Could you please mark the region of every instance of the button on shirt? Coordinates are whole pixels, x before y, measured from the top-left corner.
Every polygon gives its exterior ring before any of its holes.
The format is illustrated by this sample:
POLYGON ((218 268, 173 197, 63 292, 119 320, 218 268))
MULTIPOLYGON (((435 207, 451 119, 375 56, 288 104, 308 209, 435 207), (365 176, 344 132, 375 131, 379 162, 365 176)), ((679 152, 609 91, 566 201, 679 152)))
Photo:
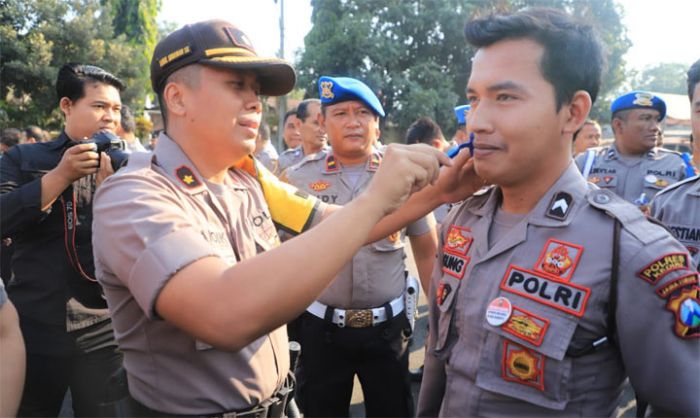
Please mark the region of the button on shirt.
MULTIPOLYGON (((653 148, 642 156, 622 156, 614 143, 611 147, 596 148, 594 161, 588 177, 588 181, 602 188, 610 189, 627 201, 640 205, 647 205, 656 194, 664 188, 683 179, 686 171, 685 163, 679 154, 660 148, 653 148)), ((576 163, 581 171, 585 167, 587 153, 585 152, 576 157, 576 163)))
POLYGON ((700 176, 695 176, 671 186, 657 194, 651 205, 651 215, 665 224, 679 241, 684 244, 693 258, 696 270, 700 265, 700 176))
MULTIPOLYGON (((338 275, 318 299, 322 304, 344 309, 361 309, 378 307, 402 294, 405 287, 405 264, 404 239, 406 235, 415 236, 427 233, 430 227, 426 218, 421 218, 402 230, 374 243, 362 247, 349 263, 345 264, 338 275)), ((378 151, 371 155, 365 166, 356 172, 354 178, 338 162, 329 148, 306 158, 302 163, 287 169, 286 179, 298 188, 316 197, 325 203, 341 205, 346 204, 359 195, 367 186, 381 162, 381 155, 378 151)), ((342 241, 343 237, 338 235, 337 240, 342 241)))
POLYGON ((688 253, 665 229, 646 221, 640 211, 609 192, 588 185, 572 163, 536 207, 489 248, 487 239, 501 196, 498 186, 468 199, 450 213, 442 227, 439 252, 430 291, 430 336, 418 409, 418 416, 612 416, 626 375, 639 394, 651 404, 686 415, 697 416, 700 369, 697 354, 700 348, 696 325, 687 326, 675 314, 681 301, 697 307, 694 287, 698 276, 681 262, 688 253), (607 211, 622 219, 617 310, 617 346, 607 346, 576 359, 567 354, 569 347, 582 347, 607 334, 607 309, 609 300, 614 221, 607 211), (671 283, 684 277, 691 287, 677 288, 671 283), (656 293, 665 288, 664 297, 656 293))
MULTIPOLYGON (((154 154, 133 154, 127 166, 104 182, 97 194, 95 208, 95 253, 97 272, 112 312, 116 336, 122 350, 132 396, 150 408, 167 413, 188 415, 211 414, 248 408, 268 398, 280 387, 287 375, 289 362, 286 328, 282 327, 259 338, 238 352, 225 352, 213 348, 158 317, 155 311, 155 303, 160 291, 177 271, 202 257, 215 256, 232 265, 278 245, 278 237, 260 185, 248 172, 236 169, 230 171, 223 185, 208 185, 176 143, 163 133, 154 154)), ((315 215, 310 225, 321 219, 315 215)))

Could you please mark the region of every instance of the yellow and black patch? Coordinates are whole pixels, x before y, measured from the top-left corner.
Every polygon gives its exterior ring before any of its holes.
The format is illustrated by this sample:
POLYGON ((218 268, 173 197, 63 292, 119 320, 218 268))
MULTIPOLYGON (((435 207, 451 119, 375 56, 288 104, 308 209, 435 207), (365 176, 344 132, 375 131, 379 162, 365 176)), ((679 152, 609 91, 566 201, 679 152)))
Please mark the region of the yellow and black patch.
POLYGON ((504 380, 518 383, 530 386, 542 391, 544 390, 544 364, 545 360, 544 356, 505 339, 503 347, 502 368, 502 377, 504 380))
POLYGON ((671 295, 678 290, 687 286, 696 285, 698 284, 698 273, 691 273, 669 282, 664 285, 656 290, 656 294, 660 297, 665 299, 671 295))
POLYGON ((179 181, 184 185, 189 188, 194 188, 199 187, 202 183, 191 169, 184 165, 176 169, 175 174, 179 181))
POLYGON ((190 45, 187 45, 174 51, 159 59, 158 62, 161 69, 166 65, 181 58, 188 56, 192 53, 190 45))
POLYGON ((677 270, 689 268, 689 262, 688 255, 684 253, 669 253, 655 260, 637 273, 637 276, 650 283, 651 284, 655 284, 669 273, 677 270))

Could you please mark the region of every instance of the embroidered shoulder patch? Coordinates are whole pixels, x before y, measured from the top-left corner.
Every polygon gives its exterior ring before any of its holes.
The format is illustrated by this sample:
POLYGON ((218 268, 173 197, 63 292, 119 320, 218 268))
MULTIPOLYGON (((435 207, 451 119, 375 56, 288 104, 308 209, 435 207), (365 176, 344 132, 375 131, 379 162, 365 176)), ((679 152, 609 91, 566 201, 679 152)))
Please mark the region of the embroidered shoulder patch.
POLYGON ((700 337, 700 287, 694 286, 691 288, 682 290, 680 294, 671 298, 665 307, 675 314, 674 332, 678 336, 686 339, 700 337))
POLYGON ((192 170, 188 167, 183 165, 176 169, 175 173, 177 178, 188 188, 193 188, 197 187, 201 185, 201 183, 197 177, 192 170))
POLYGON ((542 391, 544 390, 544 365, 545 359, 543 355, 532 351, 524 347, 506 340, 503 345, 502 368, 502 377, 504 380, 518 383, 530 386, 542 391))
POLYGON ((550 322, 548 319, 541 317, 516 306, 513 306, 513 311, 508 321, 502 327, 503 330, 536 346, 540 346, 548 329, 550 322))
POLYGON ((681 288, 692 285, 698 285, 698 273, 692 273, 685 276, 679 278, 667 283, 663 286, 657 289, 656 292, 657 295, 662 298, 667 298, 676 291, 681 288))
POLYGON ((471 229, 466 227, 462 227, 455 225, 451 225, 448 231, 443 249, 446 252, 459 255, 466 255, 468 252, 473 241, 473 237, 471 235, 471 229))
POLYGON ((676 270, 685 269, 689 267, 689 262, 687 254, 683 253, 670 253, 662 256, 645 267, 637 273, 638 276, 651 284, 655 284, 669 273, 676 270))
POLYGON ((583 251, 583 247, 578 245, 554 239, 549 239, 545 245, 539 258, 533 270, 556 276, 565 281, 570 280, 578 264, 580 258, 583 251))

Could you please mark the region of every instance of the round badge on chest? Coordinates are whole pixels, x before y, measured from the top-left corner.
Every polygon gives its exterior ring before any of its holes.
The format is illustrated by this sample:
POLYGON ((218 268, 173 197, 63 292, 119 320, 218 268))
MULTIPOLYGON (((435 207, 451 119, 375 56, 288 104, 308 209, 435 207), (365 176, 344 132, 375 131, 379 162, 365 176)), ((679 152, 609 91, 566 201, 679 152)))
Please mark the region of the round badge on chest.
POLYGON ((512 311, 512 305, 508 298, 502 297, 498 297, 490 302, 487 308, 486 313, 486 319, 488 323, 493 326, 500 326, 507 322, 511 315, 512 311))
POLYGON ((645 182, 652 184, 656 183, 658 179, 654 174, 647 174, 644 178, 645 182))

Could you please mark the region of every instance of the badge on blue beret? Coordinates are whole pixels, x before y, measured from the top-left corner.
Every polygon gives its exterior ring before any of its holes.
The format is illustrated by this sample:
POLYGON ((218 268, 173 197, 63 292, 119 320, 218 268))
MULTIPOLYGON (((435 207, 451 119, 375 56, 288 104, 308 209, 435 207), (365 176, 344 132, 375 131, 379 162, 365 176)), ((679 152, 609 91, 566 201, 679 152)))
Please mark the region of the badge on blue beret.
POLYGON ((357 79, 346 77, 337 77, 321 76, 318 83, 319 95, 322 104, 329 105, 350 100, 358 100, 362 102, 376 114, 382 117, 386 116, 384 110, 379 100, 372 90, 365 84, 357 79))
POLYGON ((649 92, 643 91, 632 91, 634 92, 627 93, 615 99, 611 105, 611 112, 614 114, 619 111, 630 109, 642 109, 649 108, 656 109, 660 114, 658 121, 664 120, 666 113, 666 104, 663 99, 649 92))
POLYGON ((457 119, 459 125, 466 125, 466 120, 468 113, 472 106, 468 105, 462 105, 454 108, 455 115, 457 119))

